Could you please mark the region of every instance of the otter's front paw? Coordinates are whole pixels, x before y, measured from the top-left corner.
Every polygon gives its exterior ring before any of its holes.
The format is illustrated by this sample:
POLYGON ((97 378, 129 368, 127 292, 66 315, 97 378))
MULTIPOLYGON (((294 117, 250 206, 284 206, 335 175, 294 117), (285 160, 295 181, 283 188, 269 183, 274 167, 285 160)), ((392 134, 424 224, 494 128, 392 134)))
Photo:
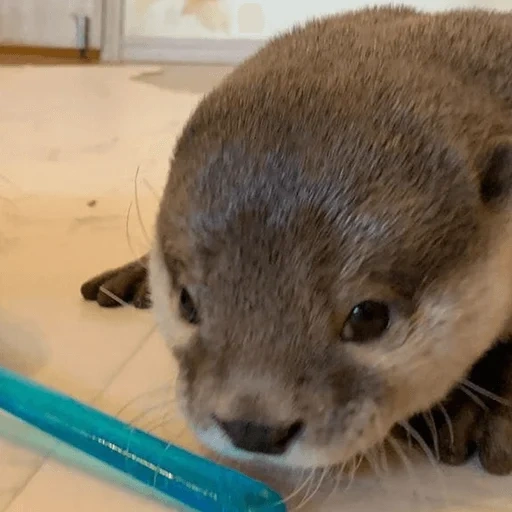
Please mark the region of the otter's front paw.
POLYGON ((485 469, 490 473, 498 475, 507 475, 512 473, 512 414, 509 405, 490 415, 483 424, 478 444, 480 461, 485 469))
POLYGON ((427 415, 418 416, 411 421, 411 425, 424 437, 442 462, 452 465, 458 465, 465 462, 476 453, 484 469, 494 475, 506 475, 512 473, 512 341, 499 343, 476 364, 468 377, 455 388, 445 401, 437 406, 427 415))
POLYGON ((454 410, 450 404, 445 405, 447 416, 440 423, 439 427, 438 442, 439 457, 442 462, 453 465, 465 463, 476 451, 484 469, 492 474, 505 475, 512 473, 512 409, 507 405, 490 406, 489 399, 484 400, 473 391, 473 398, 466 397, 465 404, 458 400, 458 409, 454 410), (475 398, 480 404, 474 403, 475 398))
POLYGON ((117 307, 131 303, 137 308, 142 309, 146 309, 151 306, 151 302, 147 277, 147 256, 115 269, 107 271, 85 282, 81 287, 82 296, 87 300, 96 301, 100 306, 108 308, 117 307))

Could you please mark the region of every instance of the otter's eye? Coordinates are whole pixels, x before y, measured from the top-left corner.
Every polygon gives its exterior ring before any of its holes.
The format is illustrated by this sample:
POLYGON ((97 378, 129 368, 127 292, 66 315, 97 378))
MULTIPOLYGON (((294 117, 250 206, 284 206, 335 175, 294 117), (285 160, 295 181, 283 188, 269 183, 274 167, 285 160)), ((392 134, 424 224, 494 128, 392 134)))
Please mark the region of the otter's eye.
POLYGON ((181 314, 186 321, 192 324, 196 324, 199 323, 199 316, 195 305, 188 291, 184 288, 182 288, 180 294, 180 310, 181 314))
POLYGON ((352 310, 345 322, 342 332, 343 339, 347 341, 363 342, 372 340, 381 336, 387 328, 389 324, 390 316, 389 309, 387 305, 383 303, 374 301, 365 301, 355 306, 352 310))

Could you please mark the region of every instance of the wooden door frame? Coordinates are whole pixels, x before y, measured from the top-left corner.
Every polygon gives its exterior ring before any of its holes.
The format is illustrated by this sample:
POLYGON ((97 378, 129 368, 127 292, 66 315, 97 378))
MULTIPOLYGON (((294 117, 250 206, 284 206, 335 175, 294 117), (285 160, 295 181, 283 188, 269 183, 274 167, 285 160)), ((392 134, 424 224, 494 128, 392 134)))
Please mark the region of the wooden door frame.
POLYGON ((103 0, 102 7, 102 22, 101 45, 101 61, 115 63, 123 61, 123 55, 124 19, 124 0, 103 0))

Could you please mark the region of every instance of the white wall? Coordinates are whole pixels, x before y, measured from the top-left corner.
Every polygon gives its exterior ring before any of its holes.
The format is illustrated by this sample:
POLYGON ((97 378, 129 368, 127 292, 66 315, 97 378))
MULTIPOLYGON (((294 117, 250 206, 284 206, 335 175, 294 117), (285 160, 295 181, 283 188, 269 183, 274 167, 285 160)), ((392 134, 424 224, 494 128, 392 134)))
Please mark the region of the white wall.
MULTIPOLYGON (((285 29, 294 23, 301 22, 313 17, 336 13, 342 10, 356 9, 372 5, 388 5, 391 0, 352 0, 348 1, 332 0, 319 0, 299 2, 291 9, 285 7, 284 0, 257 0, 266 15, 265 35, 270 35, 285 29)), ((398 3, 408 4, 424 10, 433 11, 464 7, 472 7, 477 6, 490 8, 492 3, 495 6, 512 8, 512 0, 486 0, 432 0, 428 1, 422 0, 407 0, 398 3)), ((238 7, 245 2, 237 0, 238 7)))
POLYGON ((91 25, 90 42, 92 47, 99 48, 101 31, 101 10, 102 0, 0 0, 0 43, 7 44, 47 47, 76 48, 76 27, 73 14, 84 14, 91 17, 91 25))
MULTIPOLYGON (((201 38, 218 39, 241 38, 266 38, 293 25, 309 18, 362 7, 370 5, 389 4, 389 0, 233 0, 126 0, 125 17, 125 32, 127 36, 141 36, 175 38, 201 38)), ((498 9, 512 9, 512 0, 404 0, 400 3, 408 4, 424 10, 440 10, 464 7, 480 7, 498 9)))

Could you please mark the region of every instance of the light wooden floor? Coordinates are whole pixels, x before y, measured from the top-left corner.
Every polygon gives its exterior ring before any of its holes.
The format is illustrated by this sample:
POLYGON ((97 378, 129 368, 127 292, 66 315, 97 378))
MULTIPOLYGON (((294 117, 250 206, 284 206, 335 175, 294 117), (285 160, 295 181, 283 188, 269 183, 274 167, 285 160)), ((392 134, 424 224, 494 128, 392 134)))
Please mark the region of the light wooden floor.
MULTIPOLYGON (((49 67, 0 67, 0 311, 0 365, 6 365, 190 449, 200 449, 176 411, 172 390, 176 369, 162 339, 153 329, 152 313, 129 308, 112 311, 82 302, 78 291, 82 281, 97 272, 146 252, 150 244, 144 232, 151 229, 175 139, 202 94, 183 91, 191 85, 182 81, 183 68, 162 72, 160 67, 127 66, 49 67), (134 202, 134 181, 139 166, 138 199, 141 221, 131 206, 134 202)), ((0 414, 0 512, 170 512, 174 509, 141 497, 112 476, 86 470, 75 456, 41 443, 35 433, 0 414)), ((489 477, 475 463, 459 468, 433 467, 423 458, 376 474, 358 474, 353 482, 324 478, 325 492, 299 510, 303 512, 454 512, 512 512, 512 478, 489 477)), ((297 497, 300 503, 305 492, 312 492, 320 481, 311 477, 297 497)), ((194 70, 195 81, 200 80, 198 69, 194 70)), ((308 474, 297 474, 303 480, 308 474)))

